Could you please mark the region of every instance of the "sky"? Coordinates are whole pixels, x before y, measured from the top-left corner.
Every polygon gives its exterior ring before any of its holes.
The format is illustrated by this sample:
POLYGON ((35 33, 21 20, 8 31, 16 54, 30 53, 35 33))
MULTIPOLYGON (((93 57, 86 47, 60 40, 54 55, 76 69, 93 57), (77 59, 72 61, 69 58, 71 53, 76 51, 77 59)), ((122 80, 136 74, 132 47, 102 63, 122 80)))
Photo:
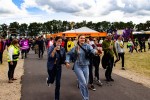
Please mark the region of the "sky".
POLYGON ((150 0, 0 0, 0 24, 9 24, 16 21, 20 23, 26 23, 28 24, 34 22, 38 22, 43 23, 54 19, 57 20, 67 21, 74 22, 82 22, 83 20, 97 22, 105 21, 116 22, 121 22, 119 21, 127 22, 132 21, 136 24, 140 23, 144 23, 148 20, 150 20, 150 0))

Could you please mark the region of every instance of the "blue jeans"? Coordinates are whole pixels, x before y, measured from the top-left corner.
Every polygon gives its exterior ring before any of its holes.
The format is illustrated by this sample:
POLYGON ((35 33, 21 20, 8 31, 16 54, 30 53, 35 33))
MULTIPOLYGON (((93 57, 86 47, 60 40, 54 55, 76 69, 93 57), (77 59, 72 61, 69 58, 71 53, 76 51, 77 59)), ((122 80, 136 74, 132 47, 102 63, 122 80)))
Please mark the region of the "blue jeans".
POLYGON ((133 47, 131 45, 129 48, 129 52, 133 53, 131 52, 133 52, 133 47))
POLYGON ((60 94, 60 89, 61 75, 62 70, 61 66, 57 66, 55 64, 52 70, 48 70, 49 77, 48 78, 48 83, 49 83, 53 84, 56 79, 55 86, 55 100, 59 100, 60 94))
POLYGON ((89 67, 87 66, 79 66, 79 65, 75 63, 74 67, 74 71, 77 77, 79 82, 79 86, 80 90, 83 100, 89 100, 88 84, 89 74, 89 67))

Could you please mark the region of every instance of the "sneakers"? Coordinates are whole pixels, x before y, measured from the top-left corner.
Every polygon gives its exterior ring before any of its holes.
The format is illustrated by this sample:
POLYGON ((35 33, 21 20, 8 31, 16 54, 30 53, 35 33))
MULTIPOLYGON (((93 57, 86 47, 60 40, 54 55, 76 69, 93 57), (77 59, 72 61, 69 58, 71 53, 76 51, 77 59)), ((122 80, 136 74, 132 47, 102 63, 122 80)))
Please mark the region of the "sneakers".
POLYGON ((98 79, 96 83, 98 84, 96 85, 102 86, 104 84, 99 80, 98 79))
POLYGON ((122 66, 122 70, 125 70, 124 66, 123 68, 122 66))
POLYGON ((48 82, 48 78, 46 78, 46 84, 49 88, 50 87, 50 83, 48 82))
POLYGON ((89 90, 90 89, 94 91, 96 91, 96 89, 93 84, 89 86, 89 90))
POLYGON ((110 78, 110 81, 114 81, 114 79, 110 78))
POLYGON ((14 80, 18 80, 16 78, 12 78, 12 82, 14 80))
POLYGON ((9 80, 8 83, 13 83, 13 81, 11 80, 9 80))

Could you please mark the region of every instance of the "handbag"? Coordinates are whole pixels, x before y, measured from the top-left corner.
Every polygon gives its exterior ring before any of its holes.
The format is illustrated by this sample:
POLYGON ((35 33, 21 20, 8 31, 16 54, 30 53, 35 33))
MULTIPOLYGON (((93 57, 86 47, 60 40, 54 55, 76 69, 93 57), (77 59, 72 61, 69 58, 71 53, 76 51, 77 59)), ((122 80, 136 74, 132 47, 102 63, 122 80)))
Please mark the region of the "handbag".
POLYGON ((107 61, 107 56, 105 55, 103 55, 102 60, 102 66, 105 70, 106 69, 108 64, 107 61))

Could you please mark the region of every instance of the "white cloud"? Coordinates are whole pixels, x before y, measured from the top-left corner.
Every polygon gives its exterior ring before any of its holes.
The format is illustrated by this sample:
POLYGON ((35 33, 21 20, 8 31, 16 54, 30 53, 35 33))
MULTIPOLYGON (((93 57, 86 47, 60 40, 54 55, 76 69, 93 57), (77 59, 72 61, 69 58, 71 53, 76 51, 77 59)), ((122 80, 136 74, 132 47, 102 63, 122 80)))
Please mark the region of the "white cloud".
POLYGON ((1 16, 5 15, 9 14, 7 15, 21 14, 26 14, 27 13, 26 10, 22 10, 17 7, 12 1, 13 0, 0 0, 0 12, 1 16))
POLYGON ((23 0, 24 2, 22 3, 20 8, 17 7, 12 1, 13 0, 0 0, 0 23, 5 22, 19 21, 20 23, 25 22, 41 21, 42 22, 54 19, 63 20, 76 21, 80 21, 84 20, 97 22, 98 21, 102 21, 104 20, 113 22, 114 21, 126 21, 124 22, 132 21, 136 23, 137 23, 149 20, 150 10, 150 0, 23 0), (37 12, 31 15, 30 11, 27 11, 29 7, 30 9, 34 8, 37 8, 44 12, 41 14, 37 12))

